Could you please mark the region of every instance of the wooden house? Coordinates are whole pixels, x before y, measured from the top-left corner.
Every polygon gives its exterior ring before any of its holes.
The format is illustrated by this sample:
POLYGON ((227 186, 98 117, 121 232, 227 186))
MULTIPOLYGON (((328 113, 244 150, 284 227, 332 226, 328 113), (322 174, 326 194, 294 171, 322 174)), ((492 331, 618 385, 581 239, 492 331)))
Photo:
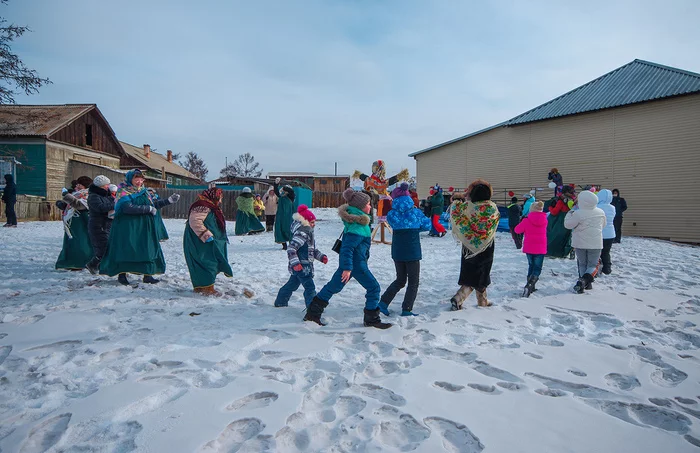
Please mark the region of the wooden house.
POLYGON ((164 155, 151 150, 150 145, 144 144, 141 148, 124 142, 119 142, 126 156, 120 167, 125 170, 138 168, 145 172, 149 186, 158 187, 165 187, 166 185, 181 186, 198 185, 202 182, 194 175, 173 161, 173 155, 171 149, 164 155))
POLYGON ((341 192, 349 187, 349 175, 328 175, 315 173, 295 172, 270 172, 267 177, 272 180, 278 177, 288 180, 298 181, 310 187, 315 192, 341 192))

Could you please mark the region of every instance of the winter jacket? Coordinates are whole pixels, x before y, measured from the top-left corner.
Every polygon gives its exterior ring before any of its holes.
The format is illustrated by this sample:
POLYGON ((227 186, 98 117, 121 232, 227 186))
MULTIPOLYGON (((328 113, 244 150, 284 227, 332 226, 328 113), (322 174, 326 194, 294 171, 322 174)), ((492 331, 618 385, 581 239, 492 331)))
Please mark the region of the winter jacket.
POLYGON ((559 173, 553 174, 555 173, 549 172, 548 179, 548 180, 552 180, 557 186, 563 186, 563 178, 561 174, 559 173))
POLYGON ((2 201, 8 204, 12 204, 16 203, 16 187, 13 176, 10 173, 4 176, 6 183, 4 190, 3 189, 2 201))
POLYGON ((293 216, 293 222, 291 226, 292 238, 287 249, 289 264, 288 269, 290 273, 294 272, 294 266, 301 264, 303 268, 302 272, 313 277, 314 273, 314 260, 322 261, 326 255, 320 252, 315 245, 314 230, 310 225, 308 221, 296 212, 293 216))
POLYGON ((598 194, 598 207, 606 214, 606 224, 602 231, 603 239, 614 239, 616 236, 614 225, 614 221, 616 214, 616 208, 611 205, 612 198, 612 192, 607 189, 603 189, 598 194))
POLYGON ((520 222, 521 217, 523 213, 523 209, 518 203, 513 203, 507 207, 508 213, 508 217, 509 227, 512 228, 516 227, 520 222))
POLYGON ((344 224, 344 229, 339 260, 339 269, 344 270, 363 269, 367 269, 367 262, 370 256, 371 236, 370 221, 370 217, 359 209, 345 204, 339 207, 339 215, 344 224))
POLYGON ((93 184, 88 187, 88 210, 89 214, 88 225, 88 229, 93 248, 97 256, 102 257, 107 247, 110 232, 113 220, 109 217, 109 213, 114 210, 115 201, 110 192, 93 184))
POLYGON ((555 216, 560 214, 561 213, 568 213, 570 210, 566 200, 559 198, 554 205, 555 206, 550 206, 549 210, 550 214, 555 216))
POLYGON ((263 197, 264 209, 265 215, 276 215, 277 209, 278 199, 273 190, 266 193, 263 197))
POLYGON ((387 221, 392 229, 393 233, 392 242, 392 259, 395 261, 414 261, 422 259, 422 253, 419 233, 422 231, 429 231, 432 225, 431 220, 422 213, 420 209, 416 208, 414 202, 410 196, 400 196, 393 200, 392 208, 387 215, 387 221))
POLYGON ((418 208, 420 204, 420 201, 417 192, 412 190, 412 191, 409 192, 412 199, 416 208, 418 208))
POLYGON ((590 191, 582 191, 578 197, 578 209, 571 210, 566 215, 564 224, 567 229, 573 230, 571 243, 572 247, 580 249, 603 249, 603 238, 602 231, 606 223, 606 216, 602 209, 597 207, 598 197, 590 191))
POLYGON ((436 215, 441 216, 444 211, 444 198, 442 193, 443 192, 439 191, 431 196, 430 200, 431 208, 431 215, 434 216, 436 215))
POLYGON ((531 206, 536 200, 537 199, 533 196, 529 196, 531 197, 527 199, 523 205, 522 214, 523 217, 528 215, 530 211, 531 206))
POLYGON ((260 216, 263 215, 265 207, 263 201, 256 198, 254 201, 253 205, 255 213, 256 216, 260 216))
POLYGON ((618 196, 619 197, 613 197, 611 202, 612 206, 614 206, 616 210, 616 217, 619 218, 623 218, 623 214, 627 209, 627 204, 625 199, 618 196))
POLYGON ((524 234, 523 245, 523 252, 527 254, 547 254, 547 232, 548 222, 547 215, 543 212, 537 212, 533 211, 518 224, 515 228, 516 234, 524 234))

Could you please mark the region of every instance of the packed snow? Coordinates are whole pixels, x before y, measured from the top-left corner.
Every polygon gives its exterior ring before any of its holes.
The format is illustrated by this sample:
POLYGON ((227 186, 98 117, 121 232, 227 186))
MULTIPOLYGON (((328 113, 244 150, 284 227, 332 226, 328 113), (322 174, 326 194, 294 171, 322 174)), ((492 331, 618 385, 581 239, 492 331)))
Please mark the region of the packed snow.
MULTIPOLYGON (((457 289, 460 247, 451 237, 423 239, 421 285, 415 307, 418 317, 389 317, 396 325, 385 331, 362 327, 363 290, 355 281, 333 299, 324 314, 328 327, 302 322, 304 304, 301 290, 294 294, 288 308, 273 308, 275 294, 288 277, 286 255, 269 234, 234 238, 233 223, 228 223, 233 279, 220 275, 216 285, 226 296, 209 299, 193 294, 182 250, 184 220, 166 220, 171 239, 163 244, 168 270, 158 285, 145 285, 132 275, 133 286, 122 286, 113 278, 53 270, 64 232, 60 222, 31 222, 0 231, 0 450, 4 452, 390 452, 691 452, 700 449, 700 248, 629 237, 613 247, 613 275, 599 277, 592 291, 577 296, 570 290, 577 277, 575 261, 546 259, 538 291, 528 299, 520 298, 527 268, 525 255, 516 250, 508 233, 498 233, 489 298, 495 306, 477 309, 473 294, 460 312, 449 312, 449 299, 457 289)), ((338 263, 331 247, 342 227, 334 210, 317 210, 317 246, 331 257, 329 265, 316 264, 317 290, 329 280, 338 263)), ((373 245, 369 265, 384 289, 394 278, 389 245, 373 245)), ((389 309, 400 311, 402 291, 389 309)))

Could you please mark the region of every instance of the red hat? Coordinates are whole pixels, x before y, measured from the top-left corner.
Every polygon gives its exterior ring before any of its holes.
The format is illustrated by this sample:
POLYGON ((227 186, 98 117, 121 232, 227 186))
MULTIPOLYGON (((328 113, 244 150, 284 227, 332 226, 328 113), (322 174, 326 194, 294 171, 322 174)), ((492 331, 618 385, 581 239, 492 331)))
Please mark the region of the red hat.
POLYGON ((303 204, 299 206, 297 211, 299 215, 300 215, 306 220, 310 222, 311 221, 315 221, 316 219, 315 215, 309 209, 307 205, 303 204))

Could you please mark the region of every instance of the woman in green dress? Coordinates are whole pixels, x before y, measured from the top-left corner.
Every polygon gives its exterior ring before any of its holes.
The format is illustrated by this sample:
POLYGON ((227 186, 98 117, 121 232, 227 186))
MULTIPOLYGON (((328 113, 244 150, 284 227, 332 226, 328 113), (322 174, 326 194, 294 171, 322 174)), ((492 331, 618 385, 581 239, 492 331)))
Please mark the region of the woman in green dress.
POLYGON ((54 269, 76 270, 82 270, 92 257, 93 251, 88 231, 88 225, 89 213, 87 204, 88 188, 92 183, 92 179, 86 176, 81 176, 75 182, 74 191, 69 194, 66 190, 62 200, 55 203, 63 211, 62 215, 64 228, 63 246, 54 269))
MULTIPOLYGON (((169 239, 169 235, 166 227, 163 220, 163 219, 159 209, 155 216, 155 221, 156 229, 159 241, 161 242, 165 241, 169 239)), ((157 193, 152 187, 148 189, 151 194, 154 201, 160 200, 160 196, 157 193)))
POLYGON ((167 199, 154 200, 144 185, 145 177, 139 169, 127 171, 125 182, 118 187, 115 208, 115 214, 109 239, 108 249, 100 265, 100 274, 111 276, 118 275, 118 282, 124 285, 129 284, 126 274, 131 273, 143 275, 143 282, 152 284, 160 282, 153 275, 163 274, 165 270, 165 262, 155 224, 155 215, 160 208, 178 201, 181 195, 175 193, 167 199))
POLYGON ((241 194, 236 198, 237 210, 235 224, 235 235, 240 236, 240 235, 253 234, 264 232, 265 228, 260 222, 258 218, 255 214, 254 205, 254 198, 251 189, 247 187, 244 187, 241 194))
POLYGON ((283 250, 287 250, 287 243, 292 240, 291 225, 293 220, 292 217, 294 213, 294 205, 295 193, 291 186, 285 185, 280 190, 279 186, 281 181, 278 177, 273 185, 275 194, 278 198, 276 215, 274 229, 275 242, 282 244, 283 250))
POLYGON ((228 262, 226 222, 221 207, 223 196, 222 188, 210 188, 201 193, 198 200, 190 206, 188 218, 183 239, 184 253, 190 276, 195 292, 205 295, 218 297, 222 294, 215 289, 214 284, 218 273, 223 272, 225 276, 232 277, 232 270, 228 262))

